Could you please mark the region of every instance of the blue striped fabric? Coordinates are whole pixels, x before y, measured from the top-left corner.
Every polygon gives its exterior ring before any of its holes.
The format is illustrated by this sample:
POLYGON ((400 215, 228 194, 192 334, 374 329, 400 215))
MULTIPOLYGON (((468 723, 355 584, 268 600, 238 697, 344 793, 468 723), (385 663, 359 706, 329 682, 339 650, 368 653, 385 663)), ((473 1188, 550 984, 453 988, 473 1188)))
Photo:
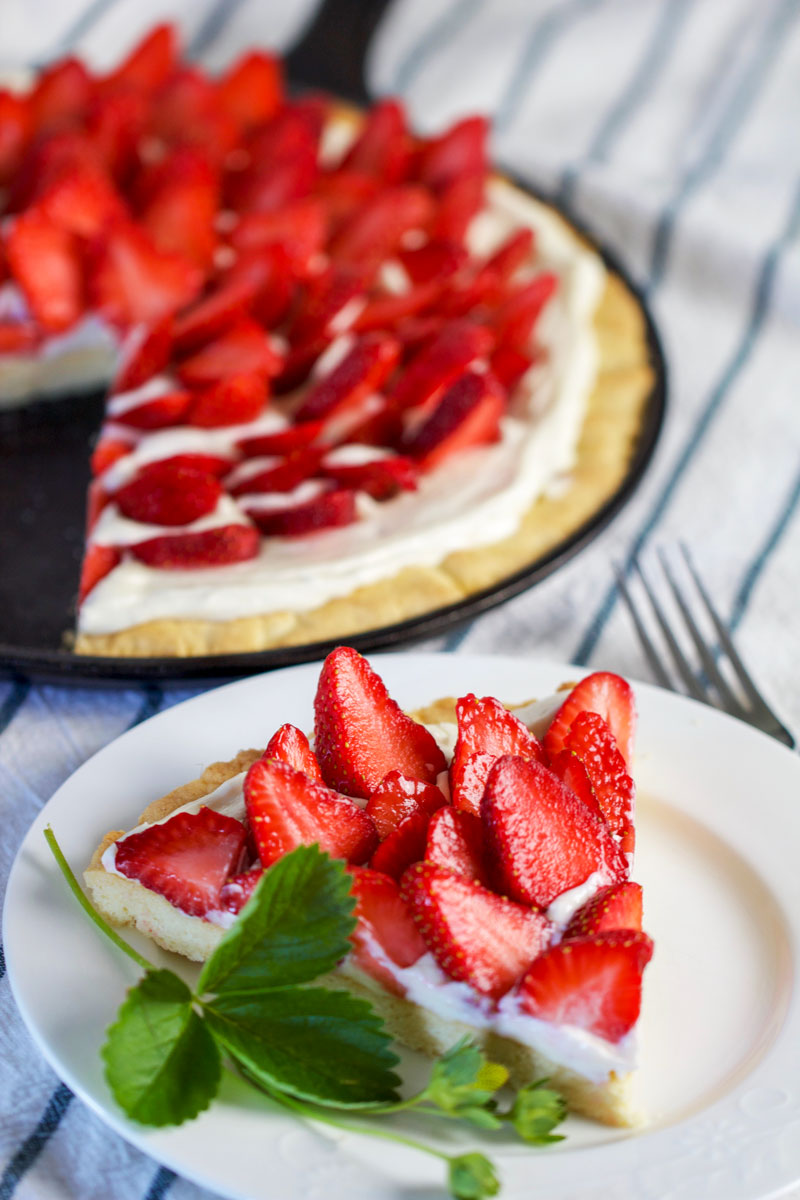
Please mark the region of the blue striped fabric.
MULTIPOLYGON (((793 0, 588 0, 395 0, 381 27, 370 61, 370 84, 377 93, 401 92, 419 125, 429 130, 478 105, 496 116, 496 151, 504 161, 560 199, 619 253, 646 286, 667 346, 673 384, 670 415, 658 455, 637 495, 617 521, 577 558, 540 586, 429 647, 569 659, 650 677, 618 602, 609 563, 682 538, 693 547, 712 594, 741 639, 747 660, 800 729, 800 671, 786 648, 786 622, 800 590, 800 464, 798 449, 796 325, 800 308, 800 146, 795 129, 800 95, 800 2, 793 0)), ((109 1131, 55 1079, 27 1038, 11 996, 0 946, 0 1200, 66 1196, 105 1200, 112 1179, 114 1200, 208 1200, 209 1194, 158 1166, 109 1131)), ((98 62, 110 62, 126 40, 169 13, 175 13, 195 54, 218 66, 251 42, 290 43, 313 5, 257 0, 2 0, 2 60, 44 62, 76 45, 98 62)), ((48 796, 81 762, 124 730, 190 693, 151 687, 109 692, 32 685, 23 680, 0 685, 0 810, 6 834, 0 845, 0 875, 4 880, 25 830, 48 796)))

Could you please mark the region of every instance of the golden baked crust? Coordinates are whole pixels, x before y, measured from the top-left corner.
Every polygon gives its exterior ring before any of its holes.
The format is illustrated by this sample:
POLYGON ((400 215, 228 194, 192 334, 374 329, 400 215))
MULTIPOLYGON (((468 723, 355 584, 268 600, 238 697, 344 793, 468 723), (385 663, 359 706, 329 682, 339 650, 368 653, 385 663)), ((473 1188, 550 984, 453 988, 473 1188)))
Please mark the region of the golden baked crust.
MULTIPOLYGON (((77 634, 74 649, 80 654, 121 657, 179 657, 251 652, 341 638, 416 617, 467 598, 530 566, 586 523, 615 494, 625 478, 642 425, 644 411, 654 380, 647 341, 646 323, 640 305, 621 277, 608 269, 605 288, 594 317, 598 356, 597 378, 589 400, 568 489, 561 494, 538 497, 513 535, 491 545, 454 552, 435 567, 411 567, 308 611, 280 611, 219 622, 197 619, 158 619, 109 634, 77 634)), ((585 240, 559 216, 562 225, 581 243, 585 240)))

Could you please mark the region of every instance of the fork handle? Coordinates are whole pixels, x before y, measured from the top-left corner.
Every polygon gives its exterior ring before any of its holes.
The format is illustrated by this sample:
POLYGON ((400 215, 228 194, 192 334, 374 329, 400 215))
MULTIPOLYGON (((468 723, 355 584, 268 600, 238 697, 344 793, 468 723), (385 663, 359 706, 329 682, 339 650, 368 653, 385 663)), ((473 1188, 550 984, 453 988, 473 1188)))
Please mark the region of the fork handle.
POLYGON ((363 104, 370 100, 365 77, 366 59, 376 29, 391 0, 322 0, 309 27, 285 58, 290 85, 297 90, 316 88, 333 92, 356 103, 363 104))

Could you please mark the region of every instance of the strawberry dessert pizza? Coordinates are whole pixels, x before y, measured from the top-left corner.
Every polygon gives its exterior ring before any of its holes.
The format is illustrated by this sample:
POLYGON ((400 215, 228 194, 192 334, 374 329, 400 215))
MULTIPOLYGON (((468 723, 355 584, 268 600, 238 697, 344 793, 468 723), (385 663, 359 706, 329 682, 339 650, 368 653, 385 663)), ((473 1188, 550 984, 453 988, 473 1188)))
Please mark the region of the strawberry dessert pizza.
POLYGON ((599 671, 552 698, 509 710, 495 698, 469 695, 437 702, 412 716, 402 712, 368 662, 350 648, 340 646, 323 663, 315 698, 313 739, 287 723, 274 732, 265 750, 243 751, 148 806, 135 830, 107 834, 84 876, 96 908, 113 923, 134 926, 166 948, 201 962, 208 957, 247 902, 264 870, 298 846, 314 844, 349 864, 358 920, 349 954, 325 981, 366 995, 399 1042, 436 1056, 466 1033, 508 1068, 517 1087, 546 1075, 574 1109, 609 1124, 630 1125, 639 1120, 631 1092, 643 974, 654 946, 642 929, 642 888, 630 878, 634 851, 634 785, 629 773, 635 720, 632 690, 619 676, 599 671))
POLYGON ((161 25, 112 72, 98 76, 74 58, 51 65, 24 92, 0 90, 0 399, 6 401, 111 382, 94 453, 75 647, 80 653, 153 656, 248 651, 340 637, 451 604, 524 568, 588 519, 615 491, 625 475, 652 380, 643 315, 622 281, 558 214, 489 170, 486 120, 470 116, 432 137, 415 136, 398 101, 384 98, 363 114, 321 95, 288 96, 276 57, 253 50, 218 78, 180 61, 172 28, 161 25))

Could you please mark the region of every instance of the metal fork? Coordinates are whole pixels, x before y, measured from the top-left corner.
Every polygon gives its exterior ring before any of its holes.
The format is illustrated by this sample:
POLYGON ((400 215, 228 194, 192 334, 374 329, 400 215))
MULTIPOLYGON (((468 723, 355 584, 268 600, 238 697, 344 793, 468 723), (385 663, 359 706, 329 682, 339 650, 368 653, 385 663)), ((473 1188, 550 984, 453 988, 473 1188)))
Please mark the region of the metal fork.
POLYGON ((663 607, 637 559, 632 565, 645 593, 655 621, 669 650, 669 656, 658 650, 650 635, 624 571, 615 564, 614 568, 620 592, 630 614, 643 649, 660 684, 671 690, 679 691, 665 661, 671 656, 673 667, 689 695, 751 724, 791 748, 796 747, 795 738, 776 716, 759 692, 744 665, 722 620, 715 609, 699 576, 686 546, 681 543, 680 548, 697 593, 716 632, 717 645, 710 645, 704 637, 692 612, 684 590, 679 585, 663 551, 659 551, 661 567, 690 640, 694 645, 700 666, 693 666, 679 643, 663 607), (720 668, 725 657, 741 691, 735 691, 720 668))

